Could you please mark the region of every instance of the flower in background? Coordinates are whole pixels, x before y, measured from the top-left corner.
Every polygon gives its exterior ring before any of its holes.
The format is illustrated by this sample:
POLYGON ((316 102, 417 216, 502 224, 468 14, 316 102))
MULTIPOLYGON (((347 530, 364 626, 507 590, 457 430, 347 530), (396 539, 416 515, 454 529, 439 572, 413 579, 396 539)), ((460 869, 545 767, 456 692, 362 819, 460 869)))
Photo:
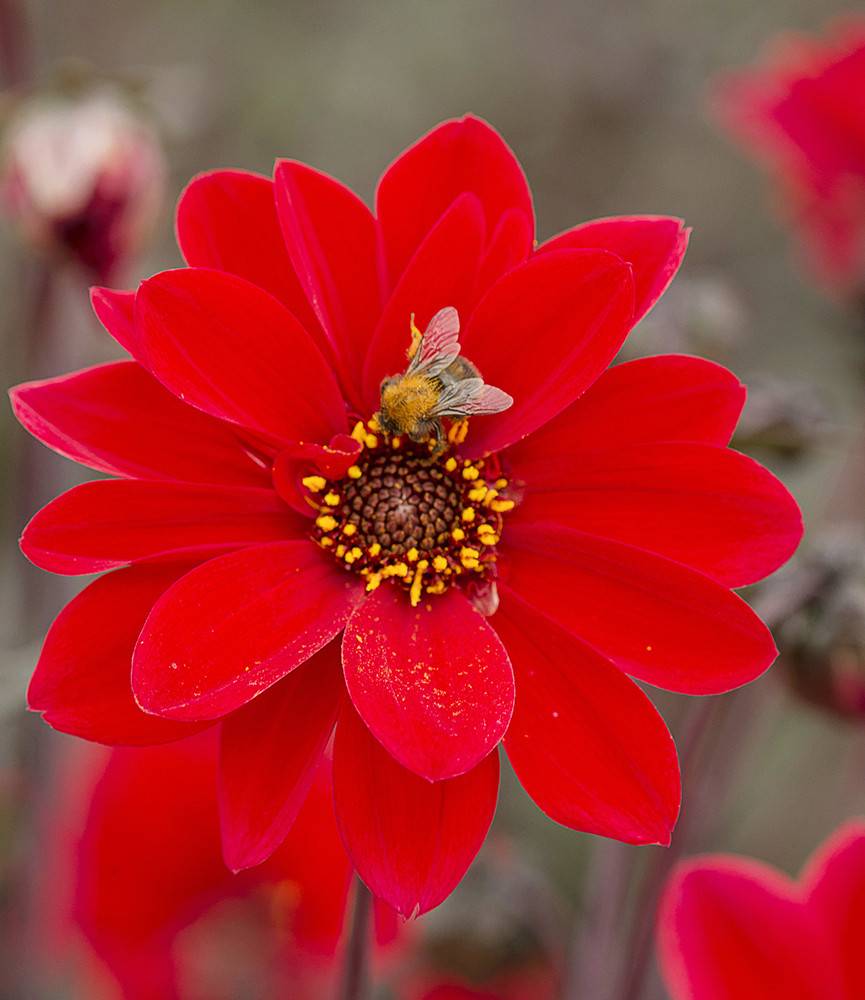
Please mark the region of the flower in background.
MULTIPOLYGON (((58 977, 71 973, 88 999, 120 993, 126 999, 291 995, 298 1000, 318 998, 332 986, 338 965, 333 959, 341 942, 352 871, 336 829, 327 762, 319 771, 290 835, 266 864, 235 876, 222 863, 217 806, 212 792, 218 745, 212 733, 158 748, 129 748, 71 759, 58 777, 58 798, 44 821, 44 854, 49 863, 41 878, 34 946, 39 965, 58 977)), ((377 940, 390 943, 395 933, 394 914, 378 903, 376 910, 377 940)))
POLYGON ((0 197, 6 213, 18 226, 25 238, 39 249, 77 262, 92 279, 102 282, 113 280, 150 232, 162 202, 165 167, 161 143, 152 125, 119 87, 102 82, 81 83, 37 93, 21 101, 6 126, 0 150, 0 197))
POLYGON ((792 35, 776 40, 761 67, 728 74, 718 86, 716 108, 721 121, 752 153, 765 162, 777 181, 791 221, 809 252, 812 263, 826 282, 852 295, 865 289, 865 133, 861 111, 865 99, 865 20, 849 19, 838 23, 824 40, 792 35))
POLYGON ((718 693, 746 683, 767 669, 777 653, 767 628, 732 590, 764 577, 787 559, 801 538, 801 515, 786 489, 760 465, 726 447, 744 402, 744 387, 722 367, 687 356, 656 357, 608 368, 630 330, 662 294, 682 261, 687 235, 679 220, 651 217, 608 219, 579 226, 535 248, 532 201, 521 168, 496 132, 472 117, 440 126, 396 159, 378 185, 375 215, 339 182, 298 162, 278 162, 274 179, 237 171, 205 173, 189 184, 178 205, 177 233, 188 267, 156 274, 134 292, 94 291, 99 319, 134 358, 15 389, 14 410, 30 432, 61 453, 117 478, 83 484, 44 507, 23 533, 24 554, 47 571, 76 574, 108 571, 69 604, 50 630, 29 694, 29 704, 60 730, 109 744, 166 742, 218 723, 221 731, 219 790, 225 858, 233 870, 265 861, 289 832, 335 727, 334 778, 337 818, 351 860, 371 890, 406 915, 431 909, 453 890, 483 842, 496 806, 501 741, 525 789, 547 814, 569 827, 635 843, 668 843, 679 810, 680 786, 675 746, 659 714, 632 678, 688 694, 718 693), (420 330, 445 306, 460 317, 462 355, 515 399, 510 409, 450 425, 442 447, 384 430, 376 418, 382 379, 404 369, 414 316, 420 330))
POLYGON ((759 862, 737 856, 709 856, 692 859, 678 866, 667 885, 658 916, 658 954, 664 978, 672 1000, 762 1000, 774 996, 800 1000, 858 1000, 865 995, 865 970, 860 949, 865 931, 865 821, 853 821, 842 827, 814 854, 797 882, 759 862))

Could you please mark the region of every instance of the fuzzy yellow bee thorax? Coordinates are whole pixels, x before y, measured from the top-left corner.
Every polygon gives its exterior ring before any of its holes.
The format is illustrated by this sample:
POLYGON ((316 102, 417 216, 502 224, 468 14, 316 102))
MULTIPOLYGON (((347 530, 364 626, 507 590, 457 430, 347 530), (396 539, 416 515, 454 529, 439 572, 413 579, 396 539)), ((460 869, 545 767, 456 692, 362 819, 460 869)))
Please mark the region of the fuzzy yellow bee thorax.
POLYGON ((384 388, 382 394, 382 407, 394 422, 403 427, 411 428, 420 420, 426 419, 435 407, 441 390, 435 381, 422 376, 409 375, 384 388))

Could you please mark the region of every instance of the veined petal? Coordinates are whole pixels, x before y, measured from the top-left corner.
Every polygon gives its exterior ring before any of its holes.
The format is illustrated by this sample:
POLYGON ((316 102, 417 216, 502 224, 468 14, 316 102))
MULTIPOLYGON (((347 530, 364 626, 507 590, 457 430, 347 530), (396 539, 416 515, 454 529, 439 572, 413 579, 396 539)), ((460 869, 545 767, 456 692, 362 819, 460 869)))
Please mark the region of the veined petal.
POLYGON ((180 739, 197 731, 201 725, 163 719, 144 713, 134 701, 131 685, 132 653, 148 612, 163 592, 191 567, 187 564, 164 566, 143 566, 120 570, 97 579, 71 600, 56 618, 48 633, 28 691, 28 708, 41 713, 45 721, 57 730, 92 741, 113 745, 149 745, 180 739))
POLYGON ((521 211, 530 222, 533 236, 534 215, 529 187, 518 161, 500 136, 485 122, 471 115, 440 125, 403 152, 387 169, 381 178, 376 197, 376 209, 382 232, 391 285, 395 284, 418 247, 452 202, 466 191, 476 195, 483 205, 487 232, 493 233, 503 215, 513 208, 521 211))
POLYGON ((613 252, 632 266, 635 286, 635 324, 647 313, 662 295, 679 269, 687 247, 690 231, 680 219, 661 216, 624 216, 599 219, 584 223, 561 234, 542 244, 538 252, 544 252, 565 249, 603 249, 613 252))
POLYGON ((97 470, 131 478, 160 479, 267 487, 270 481, 269 470, 250 456, 232 427, 181 403, 136 362, 121 361, 91 368, 60 377, 26 383, 10 391, 15 416, 29 432, 58 453, 97 470))
POLYGON ((251 547, 210 561, 183 577, 161 597, 149 615, 133 656, 133 690, 142 709, 169 718, 192 720, 218 718, 242 706, 302 664, 340 632, 361 597, 359 580, 341 572, 308 541, 290 541, 251 547))
POLYGON ((204 484, 119 480, 99 480, 74 487, 41 509, 27 525, 21 539, 21 551, 39 567, 57 573, 78 574, 99 572, 143 560, 205 556, 233 548, 303 536, 306 522, 286 506, 272 489, 212 486, 204 484))
POLYGON ((276 298, 246 281, 223 272, 198 268, 162 272, 142 283, 136 297, 136 324, 144 363, 165 386, 184 401, 216 417, 236 423, 274 442, 304 440, 323 441, 346 429, 345 405, 326 360, 301 325, 276 298))
POLYGON ((683 565, 620 542, 593 537, 571 529, 541 525, 509 525, 503 539, 503 582, 520 598, 612 660, 627 673, 659 687, 691 694, 718 694, 751 681, 766 670, 778 654, 768 629, 742 599, 711 579, 683 565))
POLYGON ((569 827, 631 843, 668 843, 679 811, 681 792, 678 763, 674 743, 660 715, 639 688, 609 661, 505 592, 495 621, 515 668, 517 689, 516 708, 505 742, 508 756, 524 788, 542 810, 553 819, 569 827))
POLYGON ((354 193, 331 177, 295 161, 286 160, 277 162, 274 177, 277 210, 287 251, 309 303, 333 347, 339 370, 350 399, 357 405, 359 380, 365 353, 382 306, 382 288, 378 226, 370 211, 354 193))
POLYGON ((338 723, 334 749, 334 789, 338 823, 347 849, 357 871, 372 892, 407 917, 421 914, 440 904, 458 884, 484 840, 495 811, 498 789, 499 765, 496 751, 467 774, 445 781, 429 782, 400 766, 371 735, 354 711, 347 706, 338 723))
POLYGON ((640 547, 692 567, 730 587, 740 587, 762 579, 783 564, 794 552, 802 536, 802 519, 794 498, 774 476, 752 459, 729 449, 690 443, 659 443, 586 453, 534 451, 514 468, 527 485, 526 497, 509 520, 509 524, 549 522, 640 547))
POLYGON ((257 865, 270 856, 285 839, 299 813, 323 757, 326 745, 335 725, 343 689, 340 674, 339 647, 333 642, 268 690, 224 719, 221 729, 219 791, 223 852, 227 866, 234 871, 257 865))
POLYGON ((539 455, 565 454, 664 441, 690 441, 723 446, 729 443, 745 402, 746 389, 731 372, 717 364, 698 358, 679 355, 668 355, 630 361, 607 369, 586 392, 562 413, 508 451, 508 459, 516 466, 539 455))
POLYGON ((386 306, 366 355, 364 371, 364 398, 369 409, 378 408, 380 383, 384 377, 404 371, 407 363, 406 354, 411 342, 410 322, 412 315, 419 329, 424 330, 432 316, 445 306, 454 306, 461 316, 465 316, 473 294, 484 242, 484 218, 481 203, 473 194, 465 193, 457 198, 431 229, 406 266, 386 306))
POLYGON ((628 264, 606 251, 564 250, 538 255, 504 276, 484 297, 473 312, 462 340, 462 353, 478 367, 487 384, 496 385, 514 397, 514 406, 502 413, 473 419, 466 452, 473 455, 499 450, 522 439, 565 409, 598 378, 618 351, 633 322, 633 282, 628 264))
POLYGON ((192 267, 212 268, 244 278, 280 299, 321 347, 324 341, 318 321, 311 308, 287 253, 278 219, 273 181, 269 178, 252 172, 238 170, 214 170, 197 175, 184 189, 177 204, 176 229, 178 243, 185 260, 192 267))
POLYGON ((771 995, 793 1000, 845 1000, 848 996, 841 985, 836 958, 820 928, 798 898, 795 885, 769 867, 740 857, 703 857, 679 866, 666 888, 658 918, 659 957, 666 984, 674 1000, 763 1000, 771 995))
POLYGON ((413 608, 403 592, 387 584, 374 591, 352 615, 343 638, 343 663, 348 690, 356 709, 370 730, 396 760, 419 776, 435 781, 465 773, 485 758, 505 734, 513 710, 514 692, 513 672, 505 650, 493 629, 462 593, 455 589, 413 608))

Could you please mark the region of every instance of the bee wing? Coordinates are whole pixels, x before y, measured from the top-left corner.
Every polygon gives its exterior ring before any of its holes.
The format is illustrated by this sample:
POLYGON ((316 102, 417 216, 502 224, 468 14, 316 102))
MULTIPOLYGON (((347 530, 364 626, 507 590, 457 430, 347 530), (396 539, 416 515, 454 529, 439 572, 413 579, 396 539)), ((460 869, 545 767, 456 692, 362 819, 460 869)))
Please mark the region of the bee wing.
POLYGON ((437 416, 464 416, 499 413, 507 409, 513 404, 513 398, 501 389, 483 382, 482 378, 467 378, 448 387, 441 394, 432 415, 437 416))
POLYGON ((458 338, 460 326, 457 310, 452 307, 444 307, 434 315, 422 336, 418 348, 407 369, 406 374, 422 375, 431 378, 436 377, 449 365, 460 352, 460 347, 458 338))

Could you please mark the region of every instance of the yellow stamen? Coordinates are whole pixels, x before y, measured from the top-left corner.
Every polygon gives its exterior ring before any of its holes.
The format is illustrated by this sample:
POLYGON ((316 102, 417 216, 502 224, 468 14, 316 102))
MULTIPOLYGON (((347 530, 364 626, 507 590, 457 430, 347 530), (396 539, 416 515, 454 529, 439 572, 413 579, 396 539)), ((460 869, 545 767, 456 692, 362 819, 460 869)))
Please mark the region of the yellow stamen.
POLYGON ((441 572, 447 568, 448 564, 447 559, 441 555, 434 556, 432 563, 433 567, 436 571, 441 572))
POLYGON ((362 471, 359 466, 353 465, 348 468, 347 473, 348 477, 352 479, 358 479, 362 476, 362 471))
POLYGON ((340 496, 336 493, 331 491, 326 494, 324 498, 324 502, 329 506, 333 507, 337 506, 340 502, 340 496))
POLYGON ((407 551, 406 555, 406 559, 410 562, 416 562, 419 557, 419 553, 417 547, 412 547, 407 551))
POLYGON ((495 482, 495 486, 499 489, 504 489, 508 484, 508 480, 505 478, 500 478, 495 482))
POLYGON ((410 600, 412 607, 416 607, 420 601, 423 584, 422 577, 429 564, 427 560, 422 560, 418 563, 416 571, 410 590, 410 600))
POLYGON ((457 542, 462 541, 465 537, 465 533, 462 528, 456 527, 451 533, 452 539, 457 542))
POLYGON ((478 486, 468 492, 468 499, 473 502, 480 502, 484 500, 487 492, 487 486, 478 486))
POLYGON ((346 523, 343 528, 343 534, 346 536, 350 536, 354 535, 357 531, 357 525, 353 523, 346 523))
POLYGON ((448 433, 448 439, 451 444, 460 444, 464 442, 467 436, 468 430, 468 419, 464 418, 455 422, 450 426, 448 433))
POLYGON ((425 591, 429 594, 440 594, 444 592, 446 588, 446 583, 442 580, 437 580, 427 587, 425 591))
POLYGON ((307 489, 313 492, 319 492, 326 486, 327 481, 324 477, 316 475, 312 475, 303 478, 301 481, 303 486, 307 489))
POLYGON ((334 542, 332 538, 328 537, 324 537, 319 540, 320 547, 329 547, 333 546, 334 542))
POLYGON ((513 509, 516 501, 504 499, 495 499, 489 505, 494 512, 503 513, 513 509))
POLYGON ((381 426, 377 416, 373 415, 367 422, 367 426, 371 432, 378 432, 381 428, 381 426))
POLYGON ((379 554, 381 550, 381 545, 377 542, 373 542, 369 547, 368 552, 371 557, 375 557, 379 554))
POLYGON ((372 449, 376 448, 379 443, 378 438, 373 434, 366 434, 363 438, 363 442, 367 448, 372 449))
POLYGON ((337 526, 337 520, 329 514, 321 514, 315 521, 316 525, 326 532, 331 531, 337 526))
POLYGON ((370 573, 366 578, 367 582, 366 587, 366 592, 371 592, 377 589, 380 585, 382 581, 382 577, 380 573, 370 573))
POLYGON ((458 464, 455 458, 451 457, 446 460, 444 466, 447 472, 452 472, 456 470, 458 464))
POLYGON ((480 474, 479 469, 472 465, 468 465, 463 469, 462 474, 463 478, 469 481, 476 480, 480 474))
POLYGON ((351 437, 362 445, 364 444, 367 432, 363 421, 358 421, 355 425, 351 432, 351 437))
POLYGON ((473 508, 466 508, 462 510, 461 517, 463 521, 469 523, 475 520, 475 512, 473 508))
POLYGON ((494 488, 489 488, 483 502, 485 506, 490 506, 493 500, 499 495, 499 491, 494 488))
POLYGON ((482 545, 492 546, 497 544, 499 540, 499 536, 494 533, 492 534, 485 534, 481 536, 479 540, 482 545))
POLYGON ((343 544, 339 544, 335 551, 338 558, 342 559, 347 551, 347 546, 343 544))

